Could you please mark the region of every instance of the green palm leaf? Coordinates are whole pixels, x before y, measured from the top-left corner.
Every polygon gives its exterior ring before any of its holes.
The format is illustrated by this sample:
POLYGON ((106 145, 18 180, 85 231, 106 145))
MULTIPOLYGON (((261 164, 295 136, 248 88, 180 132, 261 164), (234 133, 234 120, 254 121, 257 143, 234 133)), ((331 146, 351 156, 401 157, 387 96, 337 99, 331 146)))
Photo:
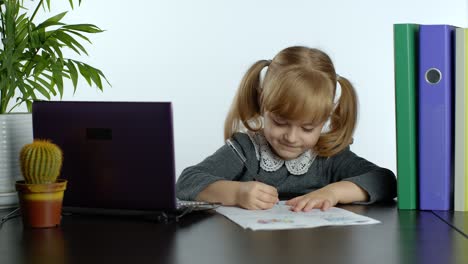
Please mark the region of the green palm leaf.
POLYGON ((78 72, 72 60, 68 60, 66 63, 67 68, 68 68, 71 79, 73 84, 74 90, 75 93, 78 81, 78 72))
POLYGON ((98 33, 105 32, 98 27, 92 24, 76 24, 74 25, 67 25, 62 27, 65 29, 69 29, 82 32, 89 33, 98 33))
POLYGON ((68 12, 63 12, 46 20, 37 26, 35 30, 40 30, 38 29, 46 28, 50 26, 61 26, 66 24, 59 22, 67 13, 68 12))
MULTIPOLYGON (((50 11, 51 0, 40 0, 31 16, 23 13, 21 5, 23 0, 0 0, 0 38, 3 44, 0 50, 0 114, 10 111, 19 105, 25 104, 30 111, 32 102, 39 96, 49 100, 52 95, 62 97, 67 85, 64 82, 64 78, 70 80, 74 93, 77 89, 79 76, 85 79, 89 86, 95 85, 103 91, 103 79, 110 85, 102 71, 86 63, 64 57, 64 49, 70 49, 79 55, 88 53, 82 42, 92 43, 87 35, 105 32, 95 25, 86 23, 68 25, 62 21, 67 12, 63 12, 50 17, 37 24, 33 21, 40 9, 50 11), (16 100, 11 100, 16 96, 16 100), (10 102, 15 105, 10 106, 10 102)), ((69 0, 71 8, 75 7, 75 1, 69 0)), ((77 0, 79 6, 82 0, 77 0)))
POLYGON ((50 95, 46 88, 42 87, 44 86, 40 84, 39 83, 32 80, 27 80, 27 81, 33 88, 39 92, 45 97, 49 100, 51 99, 50 95))

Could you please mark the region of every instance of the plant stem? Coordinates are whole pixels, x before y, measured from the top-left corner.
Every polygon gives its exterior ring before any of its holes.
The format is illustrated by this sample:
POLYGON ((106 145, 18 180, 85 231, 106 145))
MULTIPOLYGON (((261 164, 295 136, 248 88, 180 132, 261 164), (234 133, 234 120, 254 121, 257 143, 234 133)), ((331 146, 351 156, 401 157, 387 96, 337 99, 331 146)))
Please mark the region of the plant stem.
MULTIPOLYGON (((2 80, 0 81, 2 82, 0 85, 0 114, 5 113, 6 111, 7 100, 6 95, 6 85, 7 87, 6 81, 2 80), (1 87, 4 85, 5 85, 5 87, 1 87)), ((0 39, 3 50, 5 47, 5 42, 4 44, 5 34, 5 24, 4 19, 3 10, 0 5, 0 16, 2 25, 1 30, 1 39, 0 39)), ((5 3, 4 3, 5 5, 7 4, 5 3)), ((6 11, 6 6, 5 9, 6 11)))
MULTIPOLYGON (((11 113, 14 108, 15 108, 24 102, 23 98, 22 100, 21 98, 20 102, 17 103, 13 106, 12 106, 8 112, 9 113, 11 113)), ((7 113, 6 110, 5 108, 5 113, 7 113)))
POLYGON ((1 35, 2 46, 3 44, 3 40, 5 37, 5 27, 4 20, 3 11, 0 5, 0 14, 2 26, 1 35))
POLYGON ((36 7, 30 19, 30 21, 34 21, 33 20, 35 16, 38 11, 38 10, 42 4, 43 2, 43 0, 40 0, 40 1, 36 7))

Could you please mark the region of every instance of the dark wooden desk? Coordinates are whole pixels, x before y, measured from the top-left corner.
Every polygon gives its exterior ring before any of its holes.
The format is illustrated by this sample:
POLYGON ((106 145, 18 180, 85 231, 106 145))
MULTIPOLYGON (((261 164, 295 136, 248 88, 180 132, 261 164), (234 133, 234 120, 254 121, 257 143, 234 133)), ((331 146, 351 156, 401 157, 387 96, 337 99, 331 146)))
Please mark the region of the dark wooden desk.
POLYGON ((452 211, 432 211, 439 217, 448 224, 462 233, 468 238, 468 212, 452 211))
POLYGON ((177 223, 156 223, 138 219, 103 216, 63 216, 61 228, 43 229, 23 229, 21 219, 15 218, 5 223, 0 231, 0 263, 5 264, 25 263, 31 264, 40 263, 160 263, 220 264, 261 263, 273 264, 278 263, 357 263, 362 264, 413 263, 468 263, 468 239, 443 221, 432 212, 416 211, 397 211, 395 204, 366 206, 354 205, 342 208, 380 220, 383 224, 358 226, 326 227, 307 229, 275 231, 252 231, 243 229, 224 217, 212 212, 196 213, 186 216, 177 223))

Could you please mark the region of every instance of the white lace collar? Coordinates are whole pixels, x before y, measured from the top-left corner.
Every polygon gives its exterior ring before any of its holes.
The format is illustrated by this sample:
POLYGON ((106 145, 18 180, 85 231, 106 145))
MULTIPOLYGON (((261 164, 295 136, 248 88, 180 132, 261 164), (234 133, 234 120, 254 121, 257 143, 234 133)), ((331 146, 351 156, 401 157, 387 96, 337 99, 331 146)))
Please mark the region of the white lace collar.
POLYGON ((265 137, 262 132, 247 132, 248 135, 254 146, 257 158, 260 162, 260 167, 264 170, 269 172, 276 171, 281 168, 284 164, 289 172, 294 175, 301 175, 306 173, 312 164, 315 159, 317 155, 312 151, 307 151, 305 152, 295 159, 291 160, 284 160, 277 156, 271 149, 265 137))

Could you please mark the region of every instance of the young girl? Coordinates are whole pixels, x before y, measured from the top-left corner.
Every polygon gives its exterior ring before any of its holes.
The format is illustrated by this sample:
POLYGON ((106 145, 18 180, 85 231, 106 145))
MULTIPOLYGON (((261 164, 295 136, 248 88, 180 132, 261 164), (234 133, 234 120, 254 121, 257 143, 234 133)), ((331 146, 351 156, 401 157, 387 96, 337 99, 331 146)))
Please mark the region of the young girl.
POLYGON ((325 210, 339 203, 343 204, 357 202, 370 204, 374 202, 393 199, 396 195, 396 177, 390 170, 379 167, 353 153, 348 146, 352 143, 357 116, 357 100, 354 88, 347 79, 336 74, 333 63, 327 54, 319 50, 305 47, 290 47, 283 50, 271 60, 260 60, 250 67, 242 81, 225 122, 224 138, 231 140, 235 147, 247 160, 243 164, 230 146, 224 145, 213 154, 197 165, 185 169, 179 177, 176 185, 178 198, 184 200, 200 200, 238 206, 248 209, 269 209, 279 201, 279 194, 294 193, 298 196, 286 201, 293 211, 308 211, 315 207, 325 210), (339 99, 334 100, 338 83, 341 88, 339 99), (267 70, 263 79, 261 73, 263 69, 267 70))

